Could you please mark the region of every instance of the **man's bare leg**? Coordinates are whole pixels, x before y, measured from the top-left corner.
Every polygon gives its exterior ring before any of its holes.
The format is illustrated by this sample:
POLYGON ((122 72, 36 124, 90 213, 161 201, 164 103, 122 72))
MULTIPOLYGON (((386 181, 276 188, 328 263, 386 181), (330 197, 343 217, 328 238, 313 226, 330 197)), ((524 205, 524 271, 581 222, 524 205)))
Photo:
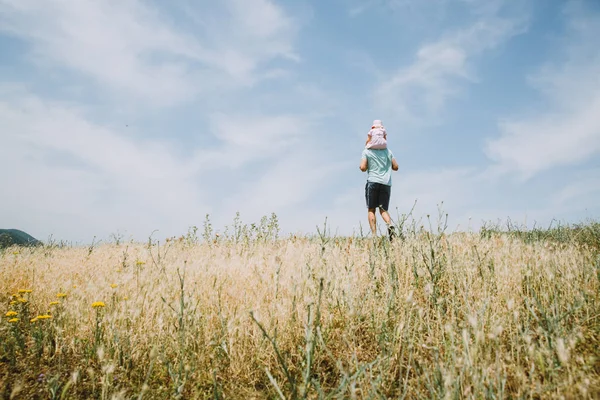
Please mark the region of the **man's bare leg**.
POLYGON ((388 226, 391 224, 391 218, 388 212, 380 208, 380 213, 383 219, 388 226))
POLYGON ((371 230, 374 237, 375 237, 376 233, 376 218, 375 209, 373 208, 369 208, 368 211, 368 219, 371 230))

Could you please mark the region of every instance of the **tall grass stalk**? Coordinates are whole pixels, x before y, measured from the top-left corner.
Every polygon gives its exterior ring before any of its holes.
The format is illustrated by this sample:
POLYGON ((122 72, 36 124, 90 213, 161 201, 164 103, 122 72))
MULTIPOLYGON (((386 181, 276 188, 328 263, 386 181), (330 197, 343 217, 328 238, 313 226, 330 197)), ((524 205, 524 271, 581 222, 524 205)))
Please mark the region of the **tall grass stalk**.
POLYGON ((150 238, 146 244, 94 242, 92 246, 48 246, 36 248, 7 248, 0 253, 0 293, 4 296, 0 324, 0 398, 32 398, 46 392, 52 398, 273 398, 290 399, 387 398, 596 398, 600 397, 600 230, 596 224, 529 229, 488 225, 478 232, 448 232, 445 214, 441 212, 429 227, 403 216, 397 220, 402 239, 374 241, 359 234, 351 237, 331 236, 325 223, 314 236, 291 235, 282 239, 275 215, 246 226, 237 215, 233 227, 218 237, 207 216, 201 241, 196 229, 162 244, 150 238), (49 314, 51 318, 35 320, 35 316, 49 314), (90 307, 101 300, 105 307, 90 307))

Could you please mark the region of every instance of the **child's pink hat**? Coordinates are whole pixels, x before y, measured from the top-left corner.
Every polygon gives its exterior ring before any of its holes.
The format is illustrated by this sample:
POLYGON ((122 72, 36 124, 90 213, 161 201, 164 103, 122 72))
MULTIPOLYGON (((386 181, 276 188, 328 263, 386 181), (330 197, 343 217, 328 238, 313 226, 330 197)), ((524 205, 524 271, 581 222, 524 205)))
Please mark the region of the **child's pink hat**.
POLYGON ((374 120, 372 126, 373 127, 382 127, 383 125, 382 126, 382 121, 380 120, 374 120))

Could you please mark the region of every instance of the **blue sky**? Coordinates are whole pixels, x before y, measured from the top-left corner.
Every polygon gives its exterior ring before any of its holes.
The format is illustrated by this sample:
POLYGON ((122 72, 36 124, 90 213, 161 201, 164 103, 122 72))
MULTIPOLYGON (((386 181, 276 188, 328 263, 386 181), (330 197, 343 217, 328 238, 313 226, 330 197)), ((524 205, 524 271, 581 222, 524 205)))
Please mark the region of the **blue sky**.
POLYGON ((600 180, 600 5, 598 1, 506 0, 333 0, 325 1, 241 0, 164 2, 156 0, 0 0, 0 183, 4 189, 0 217, 3 227, 22 229, 39 238, 53 237, 81 243, 118 233, 142 241, 156 229, 155 238, 181 235, 192 225, 201 226, 207 212, 218 230, 231 223, 237 211, 247 224, 276 212, 283 231, 312 233, 327 218, 333 233, 350 234, 367 224, 364 197, 365 176, 358 168, 366 134, 373 119, 382 119, 401 170, 393 175, 391 214, 408 212, 416 200, 415 217, 436 213, 440 202, 449 214, 450 230, 477 228, 485 221, 511 220, 524 225, 548 225, 551 221, 576 222, 599 216, 600 180))

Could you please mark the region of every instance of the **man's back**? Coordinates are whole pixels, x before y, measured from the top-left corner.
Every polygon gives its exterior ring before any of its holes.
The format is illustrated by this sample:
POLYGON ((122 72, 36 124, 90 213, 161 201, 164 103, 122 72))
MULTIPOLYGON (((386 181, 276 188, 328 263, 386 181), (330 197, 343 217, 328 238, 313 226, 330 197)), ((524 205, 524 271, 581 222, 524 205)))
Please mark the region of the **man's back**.
POLYGON ((388 149, 382 149, 378 150, 370 149, 363 149, 362 158, 367 160, 367 170, 368 174, 367 179, 368 182, 374 182, 391 186, 391 176, 393 153, 388 149))

